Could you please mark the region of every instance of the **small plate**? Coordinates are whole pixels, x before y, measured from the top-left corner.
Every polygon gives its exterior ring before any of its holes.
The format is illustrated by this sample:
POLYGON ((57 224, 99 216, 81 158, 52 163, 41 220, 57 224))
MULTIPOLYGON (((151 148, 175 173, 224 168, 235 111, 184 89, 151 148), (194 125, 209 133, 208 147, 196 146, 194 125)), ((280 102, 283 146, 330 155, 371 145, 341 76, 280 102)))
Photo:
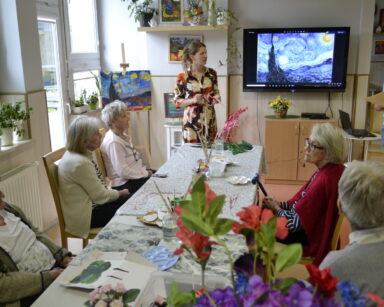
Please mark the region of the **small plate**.
POLYGON ((244 185, 249 183, 250 181, 250 179, 244 176, 232 176, 225 179, 231 184, 238 185, 244 185))
POLYGON ((149 225, 155 225, 159 227, 162 227, 162 220, 164 216, 167 212, 165 211, 161 211, 157 212, 155 211, 151 211, 141 216, 137 216, 137 219, 141 221, 143 223, 149 225))
POLYGON ((175 265, 179 258, 179 256, 174 255, 173 252, 169 251, 166 246, 157 246, 152 248, 143 254, 143 257, 147 260, 157 265, 159 270, 163 271, 175 265))

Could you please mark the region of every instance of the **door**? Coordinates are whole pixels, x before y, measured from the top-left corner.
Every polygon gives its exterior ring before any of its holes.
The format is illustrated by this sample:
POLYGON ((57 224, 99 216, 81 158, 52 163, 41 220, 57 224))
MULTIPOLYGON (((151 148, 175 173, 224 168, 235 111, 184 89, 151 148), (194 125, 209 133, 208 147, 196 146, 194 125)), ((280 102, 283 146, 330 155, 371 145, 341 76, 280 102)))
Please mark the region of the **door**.
POLYGON ((265 142, 267 166, 267 174, 266 179, 291 180, 296 180, 297 174, 298 141, 299 139, 299 123, 298 119, 266 119, 265 136, 265 142))
POLYGON ((47 95, 47 104, 51 145, 51 149, 54 150, 64 146, 66 139, 66 129, 68 122, 68 116, 67 101, 68 101, 66 80, 65 57, 64 26, 62 15, 62 10, 61 1, 53 0, 36 1, 37 17, 39 36, 44 87, 47 95))

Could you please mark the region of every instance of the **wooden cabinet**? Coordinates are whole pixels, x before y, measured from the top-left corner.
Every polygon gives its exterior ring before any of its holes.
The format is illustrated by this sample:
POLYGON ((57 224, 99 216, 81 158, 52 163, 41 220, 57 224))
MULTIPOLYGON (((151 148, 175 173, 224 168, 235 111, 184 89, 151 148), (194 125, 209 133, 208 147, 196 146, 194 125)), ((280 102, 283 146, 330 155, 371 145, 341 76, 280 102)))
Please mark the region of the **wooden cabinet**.
POLYGON ((304 158, 305 152, 304 148, 305 144, 305 138, 309 138, 313 124, 329 122, 334 123, 334 120, 315 120, 299 118, 290 118, 280 119, 268 117, 265 123, 265 151, 268 170, 266 178, 266 183, 301 184, 306 182, 315 171, 316 167, 312 164, 304 163, 304 158))

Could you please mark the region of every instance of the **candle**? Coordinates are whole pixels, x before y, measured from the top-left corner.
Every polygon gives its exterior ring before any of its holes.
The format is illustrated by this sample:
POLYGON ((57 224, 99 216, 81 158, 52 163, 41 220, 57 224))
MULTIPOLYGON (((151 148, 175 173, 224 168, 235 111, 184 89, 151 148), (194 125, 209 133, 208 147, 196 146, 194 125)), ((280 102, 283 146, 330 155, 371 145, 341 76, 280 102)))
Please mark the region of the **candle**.
POLYGON ((125 56, 125 50, 124 43, 121 43, 122 60, 125 65, 125 59, 126 61, 125 56))

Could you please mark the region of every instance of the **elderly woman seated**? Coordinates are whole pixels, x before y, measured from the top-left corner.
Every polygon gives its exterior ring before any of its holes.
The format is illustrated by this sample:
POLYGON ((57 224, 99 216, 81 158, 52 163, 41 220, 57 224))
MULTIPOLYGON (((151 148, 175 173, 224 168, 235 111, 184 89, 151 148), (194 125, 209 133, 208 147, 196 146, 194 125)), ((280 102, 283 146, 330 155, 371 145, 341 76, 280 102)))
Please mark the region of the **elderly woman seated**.
POLYGON ((7 304, 12 304, 12 306, 30 306, 33 302, 60 274, 72 259, 72 254, 66 250, 56 245, 41 233, 26 217, 20 208, 9 204, 3 201, 4 195, 0 190, 0 305, 7 304))
POLYGON ((92 159, 92 152, 100 146, 102 137, 99 131, 101 122, 96 118, 84 116, 80 116, 73 121, 70 126, 67 135, 67 150, 60 161, 58 167, 59 191, 62 204, 62 209, 66 227, 66 231, 74 235, 85 238, 87 237, 91 228, 101 227, 105 226, 115 213, 116 211, 130 196, 128 190, 124 189, 120 191, 112 190, 107 188, 96 164, 92 159))
POLYGON ((130 136, 127 133, 130 117, 125 104, 120 101, 114 101, 106 106, 102 112, 102 119, 110 129, 106 134, 101 146, 101 150, 108 177, 111 181, 112 188, 117 190, 128 189, 131 194, 135 193, 149 178, 152 174, 152 170, 147 170, 140 157, 140 153, 133 147, 130 136))
POLYGON ((374 293, 384 298, 384 267, 383 263, 384 245, 384 162, 353 162, 348 165, 339 182, 339 208, 341 213, 344 214, 350 223, 352 231, 349 237, 350 243, 343 250, 330 252, 320 265, 320 268, 331 267, 331 274, 337 277, 342 281, 350 280, 360 289, 362 294, 374 293))
POLYGON ((287 218, 287 226, 289 230, 289 236, 282 242, 287 243, 300 242, 303 246, 303 255, 314 257, 314 263, 319 264, 330 250, 330 243, 335 226, 338 218, 337 201, 338 197, 337 186, 344 169, 343 163, 346 157, 346 149, 344 136, 344 132, 339 128, 335 127, 328 123, 315 125, 310 136, 306 141, 305 146, 305 155, 304 159, 306 163, 312 163, 318 168, 307 183, 300 189, 294 197, 287 201, 280 202, 268 197, 263 200, 263 206, 269 208, 278 216, 283 216, 287 218))

